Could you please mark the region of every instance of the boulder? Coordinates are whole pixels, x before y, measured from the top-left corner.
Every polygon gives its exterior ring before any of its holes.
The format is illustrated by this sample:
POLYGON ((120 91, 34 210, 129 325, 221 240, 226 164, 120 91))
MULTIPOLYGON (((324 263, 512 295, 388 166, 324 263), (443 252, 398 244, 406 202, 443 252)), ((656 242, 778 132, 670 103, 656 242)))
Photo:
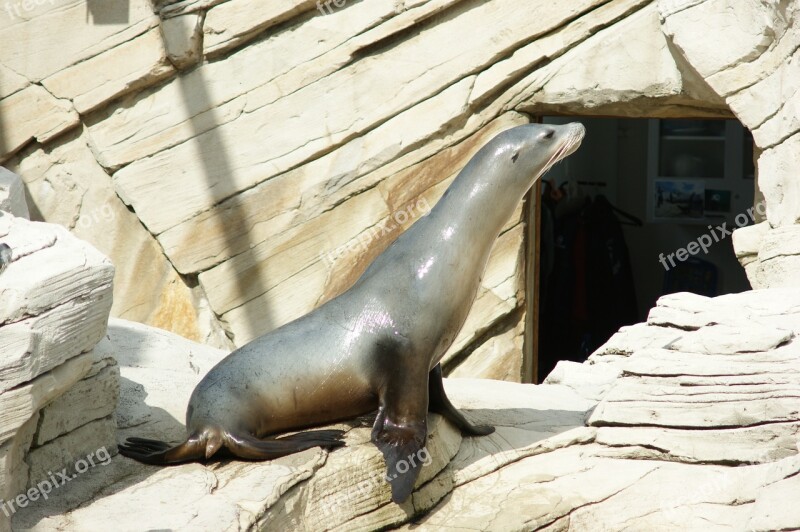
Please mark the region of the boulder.
POLYGON ((8 517, 56 488, 55 472, 62 472, 65 483, 85 472, 85 459, 100 454, 109 457, 116 452, 114 412, 118 393, 118 370, 113 355, 103 343, 111 302, 113 267, 106 257, 59 226, 31 221, 6 214, 0 217, 0 241, 11 249, 11 262, 0 275, 0 505, 0 529, 7 527, 8 517))

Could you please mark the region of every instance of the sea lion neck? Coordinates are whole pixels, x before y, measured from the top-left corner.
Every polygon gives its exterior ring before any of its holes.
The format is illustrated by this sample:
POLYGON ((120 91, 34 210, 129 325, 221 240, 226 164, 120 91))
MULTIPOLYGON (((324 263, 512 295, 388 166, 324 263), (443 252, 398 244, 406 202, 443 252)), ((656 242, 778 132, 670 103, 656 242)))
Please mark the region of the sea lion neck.
POLYGON ((468 240, 462 244, 472 247, 483 245, 490 248, 528 188, 526 183, 515 181, 500 168, 496 157, 489 157, 479 152, 460 172, 431 211, 428 230, 435 233, 444 233, 448 238, 460 236, 468 240))

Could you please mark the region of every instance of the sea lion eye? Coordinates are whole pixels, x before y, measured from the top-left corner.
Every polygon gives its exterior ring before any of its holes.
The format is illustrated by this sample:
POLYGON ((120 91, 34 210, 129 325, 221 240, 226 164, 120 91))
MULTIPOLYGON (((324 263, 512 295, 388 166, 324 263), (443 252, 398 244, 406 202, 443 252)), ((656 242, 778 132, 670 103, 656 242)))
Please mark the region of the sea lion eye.
POLYGON ((511 162, 516 162, 519 156, 519 151, 518 151, 513 154, 511 160, 513 161, 511 162))
POLYGON ((551 130, 548 130, 542 134, 542 138, 547 139, 552 139, 554 134, 554 130, 553 129, 549 129, 551 130))

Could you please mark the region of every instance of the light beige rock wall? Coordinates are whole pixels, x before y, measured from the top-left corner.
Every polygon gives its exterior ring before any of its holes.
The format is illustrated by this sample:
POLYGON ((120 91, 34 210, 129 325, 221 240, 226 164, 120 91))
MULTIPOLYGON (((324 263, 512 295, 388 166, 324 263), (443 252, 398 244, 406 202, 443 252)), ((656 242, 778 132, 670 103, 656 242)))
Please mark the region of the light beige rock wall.
POLYGON ((686 1, 662 0, 658 2, 665 33, 673 44, 677 54, 694 67, 713 91, 722 98, 732 111, 753 134, 757 156, 757 198, 763 197, 766 208, 766 220, 759 225, 737 230, 734 234, 734 247, 753 287, 796 286, 800 283, 800 183, 797 170, 800 164, 800 21, 800 5, 796 2, 766 2, 727 0, 686 1))
MULTIPOLYGON (((77 0, 51 0, 18 14, 14 3, 0 25, 12 46, 0 49, 0 161, 23 175, 35 217, 63 224, 110 256, 116 266, 113 315, 158 326, 223 348, 241 344, 303 314, 347 288, 372 259, 433 203, 471 154, 494 133, 541 113, 610 114, 629 116, 730 116, 732 111, 756 131, 761 185, 769 206, 769 227, 793 226, 792 129, 797 122, 793 106, 794 82, 795 16, 784 4, 744 0, 735 7, 747 16, 731 17, 731 1, 584 0, 556 3, 546 1, 392 0, 257 3, 250 0, 185 0, 181 2, 130 0, 125 13, 93 8, 77 0), (30 43, 24 35, 47 35, 30 43)), ((491 263, 468 322, 445 361, 446 369, 461 375, 519 377, 525 313, 525 235, 521 208, 494 247, 491 263)), ((749 273, 763 285, 800 276, 789 262, 796 247, 783 243, 772 261, 750 258, 749 273), (771 263, 793 273, 778 275, 771 263)))
MULTIPOLYGON (((82 463, 73 469, 77 461, 101 449, 110 455, 116 453, 116 424, 113 417, 119 390, 119 372, 116 361, 104 338, 111 306, 114 268, 108 259, 90 245, 78 239, 57 225, 33 222, 0 211, 0 241, 12 249, 11 261, 0 275, 0 530, 8 530, 8 517, 43 494, 36 487, 40 481, 48 484, 40 490, 55 489, 50 480, 53 471, 68 475, 81 473, 82 463)), ((21 179, 8 172, 16 181, 16 186, 21 187, 21 179)))

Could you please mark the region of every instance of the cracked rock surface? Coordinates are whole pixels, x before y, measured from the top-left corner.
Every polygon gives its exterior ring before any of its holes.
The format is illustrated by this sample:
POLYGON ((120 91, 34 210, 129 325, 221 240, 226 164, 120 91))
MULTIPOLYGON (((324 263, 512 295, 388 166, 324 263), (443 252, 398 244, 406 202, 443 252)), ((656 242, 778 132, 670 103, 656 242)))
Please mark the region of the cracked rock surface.
MULTIPOLYGON (((712 298, 683 293, 662 297, 647 322, 622 329, 583 364, 562 361, 544 383, 538 386, 479 379, 446 379, 445 386, 454 403, 476 422, 496 425, 496 433, 486 437, 464 437, 440 416, 429 415, 429 464, 424 467, 413 496, 403 505, 392 504, 381 455, 369 441, 370 415, 337 426, 347 430, 347 447, 329 453, 315 449, 268 463, 230 461, 156 468, 116 456, 109 465, 82 476, 42 505, 30 507, 14 516, 13 528, 41 530, 158 529, 191 530, 377 530, 786 530, 800 527, 800 509, 794 502, 800 486, 800 342, 800 290, 770 289, 712 298)), ((182 419, 192 386, 224 353, 142 325, 112 319, 107 337, 120 357, 122 393, 117 415, 120 440, 132 434, 178 441, 183 435, 182 419)))
POLYGON ((109 260, 90 245, 56 225, 35 222, 0 211, 0 240, 8 263, 0 275, 0 532, 9 531, 9 516, 40 494, 27 495, 33 487, 57 472, 67 475, 74 474, 76 461, 101 448, 111 455, 116 452, 114 413, 118 392, 118 369, 114 358, 103 338, 111 305, 113 268, 109 260))
MULTIPOLYGON (((651 312, 647 323, 623 328, 583 364, 562 361, 539 389, 545 393, 566 386, 593 402, 583 426, 560 432, 557 439, 584 430, 589 437, 506 465, 455 488, 437 507, 402 530, 781 530, 800 528, 798 505, 781 501, 796 500, 800 467, 800 344, 795 337, 800 326, 800 290, 770 289, 712 298, 683 293, 664 296, 651 312)), ((459 469, 458 455, 447 468, 459 469)))
MULTIPOLYGON (((9 0, 0 7, 5 46, 0 54, 0 162, 22 176, 37 219, 63 225, 110 257, 115 265, 113 316, 152 325, 221 348, 239 346, 308 312, 353 284, 373 258, 424 212, 414 206, 434 204, 459 169, 494 133, 544 115, 737 118, 754 134, 758 173, 756 191, 766 199, 766 222, 737 230, 731 239, 754 288, 800 284, 800 191, 796 178, 800 149, 800 51, 800 11, 797 2, 753 0, 363 0, 129 0, 109 3, 98 0, 9 0)), ((525 257, 529 248, 520 207, 492 251, 490 266, 467 322, 442 365, 446 376, 522 380, 521 350, 526 320, 525 257)))

